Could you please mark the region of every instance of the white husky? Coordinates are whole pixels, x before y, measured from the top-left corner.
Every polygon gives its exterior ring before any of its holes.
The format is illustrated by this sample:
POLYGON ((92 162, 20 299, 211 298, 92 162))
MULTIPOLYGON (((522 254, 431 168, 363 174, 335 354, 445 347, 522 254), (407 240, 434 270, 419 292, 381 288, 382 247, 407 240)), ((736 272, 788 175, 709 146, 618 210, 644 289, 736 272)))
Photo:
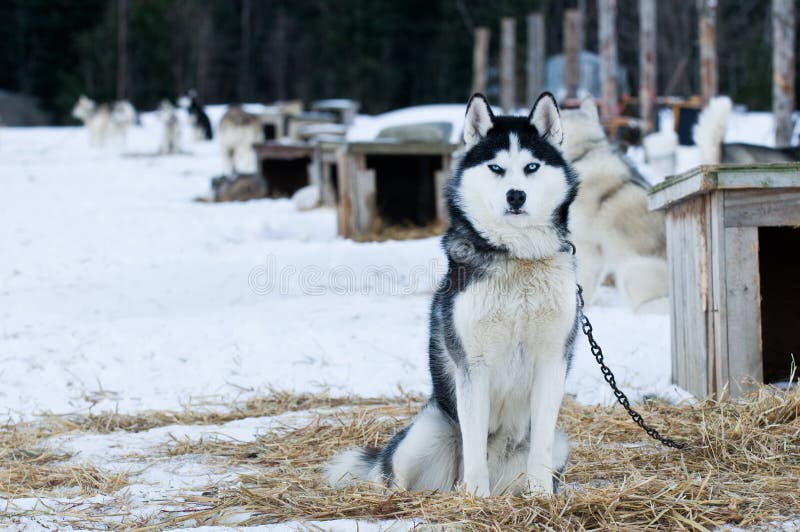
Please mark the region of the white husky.
POLYGON ((551 94, 542 94, 528 117, 494 116, 484 96, 475 94, 468 105, 464 128, 465 153, 446 188, 451 224, 442 242, 448 257, 448 271, 434 297, 430 315, 429 364, 434 387, 430 399, 411 423, 391 438, 383 448, 356 448, 333 459, 324 472, 330 484, 341 486, 355 479, 383 483, 411 490, 451 490, 461 487, 480 496, 525 491, 552 493, 569 454, 567 439, 555 429, 578 323, 575 264, 568 238, 568 217, 577 187, 577 177, 561 155, 562 132, 558 108, 551 94))
POLYGON ((179 120, 176 111, 176 107, 168 100, 163 100, 160 104, 158 109, 159 117, 163 127, 161 143, 159 151, 162 154, 172 154, 179 153, 181 149, 181 142, 182 132, 179 120))
POLYGON ((578 109, 562 111, 565 140, 564 155, 578 174, 580 185, 578 195, 571 209, 570 230, 577 249, 579 281, 583 287, 586 300, 590 301, 595 290, 608 274, 612 274, 621 293, 631 308, 639 312, 668 313, 665 220, 662 212, 648 212, 646 191, 649 185, 633 166, 613 148, 603 131, 594 100, 586 99, 578 109))
POLYGON ((253 144, 262 141, 264 137, 261 116, 244 111, 241 106, 234 105, 229 108, 222 117, 218 129, 218 135, 225 160, 230 171, 234 175, 239 173, 246 174, 256 173, 256 157, 253 144))
POLYGON ((83 122, 88 131, 90 147, 103 147, 107 141, 109 137, 115 137, 124 148, 128 130, 136 118, 136 112, 131 103, 126 100, 117 101, 110 107, 106 104, 97 105, 96 102, 82 94, 71 112, 73 116, 83 122))

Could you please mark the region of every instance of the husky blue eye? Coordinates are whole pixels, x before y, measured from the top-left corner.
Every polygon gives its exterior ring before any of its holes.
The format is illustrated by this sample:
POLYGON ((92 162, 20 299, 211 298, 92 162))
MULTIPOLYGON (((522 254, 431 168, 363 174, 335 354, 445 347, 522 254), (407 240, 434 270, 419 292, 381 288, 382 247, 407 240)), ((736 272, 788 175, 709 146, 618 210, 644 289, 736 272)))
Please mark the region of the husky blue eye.
POLYGON ((540 164, 536 163, 529 163, 529 164, 525 166, 524 170, 526 174, 530 174, 535 172, 540 168, 540 164))
POLYGON ((505 172, 503 168, 495 164, 489 164, 488 167, 492 172, 498 175, 504 175, 505 172))

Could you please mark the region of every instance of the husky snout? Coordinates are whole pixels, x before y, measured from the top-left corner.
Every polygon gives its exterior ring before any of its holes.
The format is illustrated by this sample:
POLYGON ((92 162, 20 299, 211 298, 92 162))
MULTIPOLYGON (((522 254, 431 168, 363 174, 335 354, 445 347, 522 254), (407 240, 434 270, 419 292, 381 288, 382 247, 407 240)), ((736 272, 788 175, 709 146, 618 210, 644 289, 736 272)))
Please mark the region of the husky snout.
POLYGON ((510 211, 516 214, 520 212, 522 207, 525 203, 526 199, 526 194, 523 190, 511 189, 506 192, 506 198, 510 208, 510 211))

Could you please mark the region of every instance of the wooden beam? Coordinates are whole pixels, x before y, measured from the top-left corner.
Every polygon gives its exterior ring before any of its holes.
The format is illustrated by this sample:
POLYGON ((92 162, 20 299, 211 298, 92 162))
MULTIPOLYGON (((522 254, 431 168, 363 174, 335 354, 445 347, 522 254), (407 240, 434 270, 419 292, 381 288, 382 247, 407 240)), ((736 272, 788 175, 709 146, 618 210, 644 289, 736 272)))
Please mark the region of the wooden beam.
POLYGON ((486 27, 477 27, 474 31, 473 62, 473 67, 472 94, 479 93, 485 94, 487 89, 490 33, 490 29, 486 27))
POLYGON ((500 67, 500 104, 504 111, 509 112, 515 108, 516 104, 516 90, 515 53, 516 35, 515 19, 511 17, 504 17, 501 21, 501 44, 500 67))
POLYGON ((772 104, 775 126, 775 142, 777 146, 787 146, 792 144, 792 133, 793 127, 792 114, 795 108, 795 15, 794 0, 772 0, 773 60, 773 95, 772 104))
POLYGON ((545 90, 545 66, 546 62, 545 49, 545 39, 544 16, 540 13, 532 13, 527 16, 527 39, 526 88, 526 106, 531 107, 538 97, 545 90))
POLYGON ((657 96, 657 44, 656 21, 656 0, 640 0, 639 5, 640 22, 639 49, 639 93, 640 115, 643 121, 644 133, 655 130, 655 103, 657 96))
POLYGON ((707 105, 710 99, 716 96, 718 88, 718 67, 716 47, 716 14, 717 0, 698 0, 699 29, 700 45, 700 58, 701 100, 703 106, 707 105))
POLYGON ((605 121, 618 115, 617 62, 616 11, 617 7, 616 0, 598 0, 599 33, 600 67, 601 95, 600 105, 601 111, 601 116, 605 121))
POLYGON ((578 90, 580 82, 580 67, 579 60, 580 44, 582 40, 582 17, 579 9, 566 9, 564 12, 564 33, 563 38, 564 62, 566 97, 569 99, 574 99, 578 97, 578 90))

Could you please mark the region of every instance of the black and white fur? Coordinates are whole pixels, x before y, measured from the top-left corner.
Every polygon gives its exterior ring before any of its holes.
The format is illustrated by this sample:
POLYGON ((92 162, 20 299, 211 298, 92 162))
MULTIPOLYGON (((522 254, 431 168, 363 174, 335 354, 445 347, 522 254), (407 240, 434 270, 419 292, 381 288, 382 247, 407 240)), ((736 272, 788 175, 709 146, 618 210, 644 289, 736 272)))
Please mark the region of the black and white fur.
POLYGON ((555 430, 577 329, 576 265, 568 240, 568 212, 577 192, 577 177, 561 155, 562 132, 558 108, 552 95, 545 93, 539 98, 528 117, 494 116, 484 96, 475 94, 469 102, 464 127, 465 153, 446 190, 451 225, 442 241, 449 260, 448 271, 435 294, 430 311, 429 363, 434 393, 411 423, 392 437, 383 449, 365 448, 351 450, 335 457, 323 472, 332 486, 343 486, 355 480, 377 482, 410 490, 452 490, 462 488, 481 497, 508 492, 554 493, 555 475, 564 468, 568 454, 567 438, 555 430))
POLYGON ((196 91, 192 88, 187 94, 179 99, 179 105, 186 110, 189 115, 194 139, 197 140, 213 140, 213 132, 210 120, 203 107, 200 103, 196 91))

